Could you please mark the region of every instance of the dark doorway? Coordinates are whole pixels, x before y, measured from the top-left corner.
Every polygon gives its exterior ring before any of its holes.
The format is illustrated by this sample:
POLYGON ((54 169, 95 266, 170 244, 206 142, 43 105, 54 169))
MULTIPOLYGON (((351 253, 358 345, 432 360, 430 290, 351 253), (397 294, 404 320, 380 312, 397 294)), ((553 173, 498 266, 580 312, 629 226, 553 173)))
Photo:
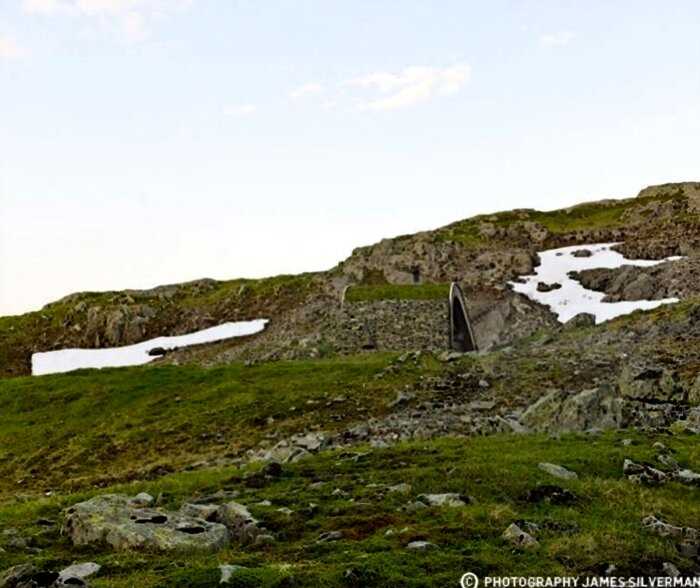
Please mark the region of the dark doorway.
POLYGON ((450 348, 455 351, 466 352, 477 351, 477 345, 473 333, 462 290, 456 282, 451 284, 449 298, 449 320, 450 348))
POLYGON ((412 266, 411 270, 413 281, 413 283, 416 284, 420 283, 421 278, 420 271, 420 267, 416 266, 412 266))

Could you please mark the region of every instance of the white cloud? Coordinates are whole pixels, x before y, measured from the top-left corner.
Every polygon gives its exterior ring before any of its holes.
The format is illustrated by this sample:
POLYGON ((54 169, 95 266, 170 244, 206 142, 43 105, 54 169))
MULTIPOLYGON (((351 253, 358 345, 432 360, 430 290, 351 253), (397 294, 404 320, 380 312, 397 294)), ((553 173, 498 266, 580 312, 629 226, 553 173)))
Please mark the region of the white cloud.
POLYGON ((397 110, 425 102, 435 97, 457 93, 468 81, 471 74, 471 66, 464 64, 440 68, 416 66, 408 67, 397 73, 383 72, 377 72, 347 81, 345 85, 371 90, 384 96, 362 99, 361 110, 384 111, 397 110))
POLYGON ((127 40, 132 42, 145 40, 150 35, 149 26, 150 21, 157 16, 162 14, 181 10, 189 6, 193 0, 22 0, 22 7, 25 13, 47 17, 51 16, 68 15, 88 18, 114 24, 121 33, 127 40))
POLYGON ((540 35, 540 43, 545 46, 555 47, 564 46, 568 44, 575 39, 576 35, 574 32, 568 31, 562 31, 553 33, 540 35))
POLYGON ((297 99, 320 94, 325 90, 322 85, 315 82, 311 82, 298 87, 290 93, 290 98, 297 99))
POLYGON ((17 44, 15 40, 9 37, 4 37, 0 36, 0 60, 6 60, 19 59, 25 56, 26 52, 17 44))
POLYGON ((231 117, 244 117, 249 116, 253 114, 257 111, 257 106, 250 104, 242 104, 240 105, 231 105, 224 108, 224 115, 231 117))

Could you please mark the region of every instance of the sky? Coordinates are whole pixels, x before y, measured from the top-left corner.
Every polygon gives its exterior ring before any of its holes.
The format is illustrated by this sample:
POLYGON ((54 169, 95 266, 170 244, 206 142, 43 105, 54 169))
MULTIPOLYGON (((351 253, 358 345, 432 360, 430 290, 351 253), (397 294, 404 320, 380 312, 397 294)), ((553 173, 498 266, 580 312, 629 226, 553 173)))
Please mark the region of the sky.
POLYGON ((480 213, 516 208, 553 209, 592 199, 633 196, 647 184, 700 179, 700 8, 698 1, 422 0, 0 0, 0 315, 27 312, 74 291, 139 288, 205 277, 223 279, 327 269, 349 255, 353 248, 393 236, 433 228, 480 213))

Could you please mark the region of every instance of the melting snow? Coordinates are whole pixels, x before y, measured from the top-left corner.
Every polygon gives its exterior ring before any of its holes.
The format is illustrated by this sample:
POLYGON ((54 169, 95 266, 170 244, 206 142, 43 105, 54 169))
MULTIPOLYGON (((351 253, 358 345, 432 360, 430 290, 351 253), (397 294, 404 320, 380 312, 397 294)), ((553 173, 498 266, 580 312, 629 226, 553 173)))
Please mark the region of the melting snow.
POLYGON ((535 274, 523 277, 524 283, 510 282, 514 290, 526 295, 531 299, 548 306, 557 315, 560 322, 565 322, 580 313, 589 313, 595 315, 597 324, 639 309, 652 309, 664 304, 678 302, 677 298, 649 301, 602 302, 606 293, 590 290, 568 276, 568 272, 600 268, 618 268, 625 265, 648 267, 668 261, 674 261, 681 258, 673 257, 661 261, 653 260, 628 260, 621 254, 610 248, 618 243, 607 243, 591 245, 579 245, 543 251, 539 253, 541 264, 535 268, 535 274), (536 287, 540 281, 546 284, 560 283, 562 288, 540 293, 536 287), (571 254, 580 250, 588 250, 593 254, 588 257, 576 257, 571 254))
POLYGON ((69 372, 76 369, 132 366, 145 364, 157 358, 148 354, 151 349, 157 348, 170 349, 211 342, 258 333, 265 328, 268 319, 258 319, 253 321, 230 322, 189 334, 167 337, 160 337, 129 346, 99 349, 67 349, 36 353, 32 357, 32 375, 40 375, 69 372))

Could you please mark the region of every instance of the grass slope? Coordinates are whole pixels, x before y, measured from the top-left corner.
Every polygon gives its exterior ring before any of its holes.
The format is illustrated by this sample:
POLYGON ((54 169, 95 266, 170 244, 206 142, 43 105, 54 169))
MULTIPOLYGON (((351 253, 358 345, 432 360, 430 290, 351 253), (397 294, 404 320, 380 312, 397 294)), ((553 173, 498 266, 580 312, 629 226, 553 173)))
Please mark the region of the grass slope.
MULTIPOLYGON (((40 551, 29 557, 35 564, 57 569, 74 561, 96 561, 104 566, 92 584, 97 588, 138 587, 213 587, 219 584, 218 564, 238 564, 250 568, 237 576, 232 586, 317 587, 372 586, 439 587, 456 585, 462 573, 520 575, 598 574, 613 562, 621 575, 658 574, 663 561, 673 562, 683 571, 693 565, 679 556, 671 542, 643 530, 640 519, 652 513, 679 525, 700 527, 700 502, 695 499, 697 489, 671 484, 653 489, 632 484, 621 475, 622 459, 652 460, 652 438, 627 433, 598 436, 565 436, 557 440, 540 436, 509 436, 407 443, 384 449, 359 448, 352 452, 326 452, 284 467, 283 476, 262 487, 249 487, 245 479, 256 467, 240 470, 229 468, 169 475, 153 482, 142 481, 103 490, 159 494, 165 507, 177 507, 184 501, 224 489, 241 492, 237 500, 249 506, 256 517, 278 537, 275 545, 233 547, 214 555, 178 556, 144 552, 126 554, 71 546, 48 521, 60 522, 62 509, 97 492, 92 491, 0 505, 0 524, 15 529, 40 551), (510 523, 525 520, 541 525, 539 548, 529 551, 516 551, 500 537, 510 523), (457 508, 431 507, 411 511, 403 508, 421 493, 457 492, 472 497, 471 505, 457 508), (555 482, 575 493, 578 501, 566 506, 530 502, 525 497, 530 489, 555 482), (578 472, 580 479, 562 483, 536 468, 541 460, 562 464, 578 472), (407 550, 406 545, 413 540, 428 540, 439 547, 426 553, 407 550), (321 532, 342 531, 341 541, 317 544, 321 532), (407 493, 389 492, 387 487, 404 482, 412 487, 407 493), (622 447, 621 437, 635 438, 635 446, 622 447), (294 511, 288 515, 277 510, 284 507, 294 511), (271 506, 258 504, 265 499, 271 506)), ((682 464, 700 469, 700 448, 691 437, 662 438, 682 464)), ((0 551, 0 569, 29 559, 21 550, 0 551)))

